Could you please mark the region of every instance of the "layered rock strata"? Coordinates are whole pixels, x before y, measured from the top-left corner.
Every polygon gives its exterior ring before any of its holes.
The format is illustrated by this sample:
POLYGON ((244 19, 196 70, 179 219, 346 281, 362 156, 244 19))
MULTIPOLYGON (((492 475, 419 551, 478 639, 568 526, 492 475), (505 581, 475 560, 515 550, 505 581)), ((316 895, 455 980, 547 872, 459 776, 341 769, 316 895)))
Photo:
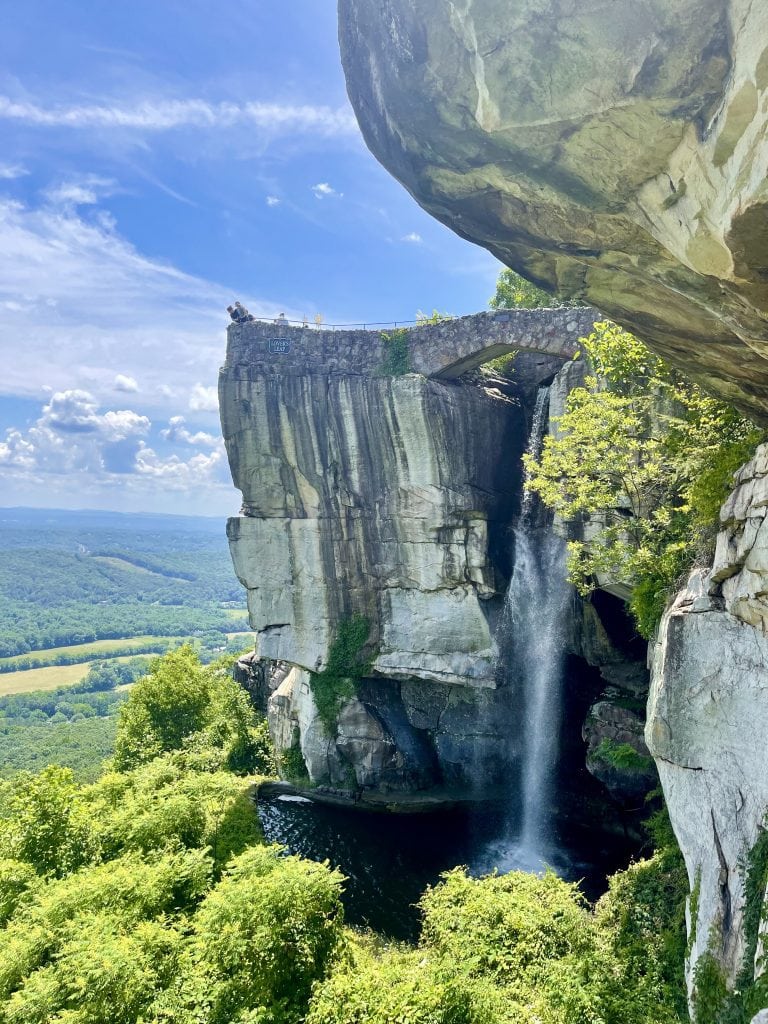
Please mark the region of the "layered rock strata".
POLYGON ((323 668, 340 623, 358 613, 370 619, 375 674, 399 679, 413 676, 449 683, 493 686, 493 643, 488 600, 502 596, 504 585, 489 556, 489 543, 509 525, 519 486, 518 460, 526 433, 521 407, 498 391, 446 385, 415 375, 383 377, 327 373, 237 373, 236 352, 221 372, 221 421, 235 483, 243 494, 243 515, 228 522, 228 535, 236 572, 247 590, 250 617, 262 656, 315 670, 323 668))
POLYGON ((713 568, 696 571, 664 616, 652 654, 652 681, 645 738, 657 764, 675 830, 685 859, 692 893, 688 977, 692 987, 695 964, 706 952, 716 959, 730 985, 760 968, 757 937, 745 931, 745 881, 754 848, 765 828, 768 811, 768 657, 768 522, 768 446, 761 446, 755 458, 738 472, 736 489, 721 510, 721 528, 713 568))
MULTIPOLYGON (((453 384, 419 374, 383 375, 387 340, 376 332, 313 332, 258 323, 230 328, 227 358, 219 380, 222 425, 234 481, 243 493, 242 515, 228 521, 228 534, 236 571, 246 588, 258 652, 238 666, 238 676, 256 704, 266 711, 286 773, 305 770, 315 787, 358 793, 388 793, 449 787, 469 794, 510 780, 521 744, 521 698, 498 664, 494 633, 512 567, 511 527, 519 509, 522 453, 539 384, 551 380, 551 416, 561 415, 568 391, 583 381, 582 361, 557 357, 557 331, 571 331, 571 311, 537 311, 516 321, 515 335, 535 347, 516 356, 513 381, 477 371, 453 384), (325 670, 343 625, 363 615, 369 626, 364 677, 356 682, 356 697, 339 705, 333 726, 318 713, 311 673, 325 670)), ((626 700, 636 698, 637 653, 625 649, 626 620, 609 636, 615 608, 603 616, 588 602, 573 619, 567 704, 575 718, 565 741, 568 786, 578 773, 595 800, 584 766, 581 726, 591 700, 600 706, 588 715, 587 750, 629 739, 639 747, 642 721, 626 700)), ((463 318, 481 327, 470 346, 467 324, 436 323, 408 338, 409 354, 440 367, 497 344, 498 320, 463 318)), ((637 777, 606 769, 598 757, 587 762, 623 807, 636 801, 637 777)))
MULTIPOLYGON (((362 332, 339 333, 336 350, 310 332, 294 332, 288 352, 269 353, 272 326, 230 328, 227 358, 219 380, 222 426, 233 478, 243 496, 243 514, 228 521, 228 535, 236 572, 246 588, 251 623, 257 634, 257 659, 241 671, 258 702, 267 699, 273 736, 280 753, 298 750, 312 782, 323 787, 384 791, 472 785, 473 777, 499 781, 503 760, 515 757, 507 713, 497 701, 494 630, 509 573, 508 529, 520 497, 520 456, 528 434, 520 387, 479 377, 461 384, 443 383, 415 373, 392 377, 379 372, 386 351, 369 351, 370 337, 362 332), (366 677, 357 681, 357 697, 340 706, 333 730, 318 716, 309 673, 325 670, 342 625, 361 615, 369 624, 366 677), (290 665, 290 671, 268 672, 270 697, 265 689, 264 663, 290 665)), ((526 363, 534 385, 553 357, 546 350, 526 363)), ((446 351, 453 357, 454 336, 442 331, 446 351)))
POLYGON ((537 0, 435 3, 429 0, 339 0, 339 36, 349 95, 368 147, 429 213, 542 286, 587 301, 633 331, 657 351, 711 389, 762 420, 768 417, 768 131, 768 7, 746 0, 618 0, 609 7, 595 0, 571 4, 537 0))

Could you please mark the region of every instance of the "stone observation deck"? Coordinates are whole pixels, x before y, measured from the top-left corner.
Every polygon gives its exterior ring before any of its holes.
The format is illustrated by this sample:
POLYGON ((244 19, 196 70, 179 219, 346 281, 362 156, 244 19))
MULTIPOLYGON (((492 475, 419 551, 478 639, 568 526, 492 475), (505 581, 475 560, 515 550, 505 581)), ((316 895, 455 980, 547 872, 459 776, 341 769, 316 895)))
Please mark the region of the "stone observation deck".
POLYGON ((412 327, 389 330, 321 329, 255 320, 229 326, 227 369, 237 379, 248 379, 255 375, 278 372, 293 375, 329 373, 371 376, 381 373, 394 338, 402 331, 406 333, 409 370, 431 378, 446 380, 452 379, 500 355, 514 351, 535 353, 565 360, 572 358, 578 352, 578 339, 590 333, 594 322, 603 318, 598 311, 587 307, 491 311, 433 322, 427 321, 412 327))

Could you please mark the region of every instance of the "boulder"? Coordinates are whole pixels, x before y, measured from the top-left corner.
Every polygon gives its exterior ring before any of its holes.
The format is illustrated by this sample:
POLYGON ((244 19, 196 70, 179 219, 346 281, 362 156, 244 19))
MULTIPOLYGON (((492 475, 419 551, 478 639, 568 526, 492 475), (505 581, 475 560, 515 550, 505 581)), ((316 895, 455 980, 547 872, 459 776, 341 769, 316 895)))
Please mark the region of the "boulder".
POLYGON ((745 933, 745 879, 751 853, 765 828, 768 811, 768 640, 768 595, 762 581, 768 577, 764 530, 765 484, 768 473, 768 446, 761 446, 752 460, 736 476, 736 488, 721 510, 721 526, 713 570, 696 570, 664 616, 652 652, 652 675, 645 739, 658 767, 673 826, 685 860, 696 913, 690 923, 689 987, 693 988, 695 964, 705 952, 712 954, 732 987, 742 970, 761 972, 759 937, 745 933))
POLYGON ((349 95, 369 149, 430 214, 546 289, 588 302, 635 333, 661 355, 752 416, 768 419, 768 140, 768 7, 748 0, 616 0, 607 7, 602 0, 563 3, 555 0, 455 0, 339 0, 339 36, 349 95))

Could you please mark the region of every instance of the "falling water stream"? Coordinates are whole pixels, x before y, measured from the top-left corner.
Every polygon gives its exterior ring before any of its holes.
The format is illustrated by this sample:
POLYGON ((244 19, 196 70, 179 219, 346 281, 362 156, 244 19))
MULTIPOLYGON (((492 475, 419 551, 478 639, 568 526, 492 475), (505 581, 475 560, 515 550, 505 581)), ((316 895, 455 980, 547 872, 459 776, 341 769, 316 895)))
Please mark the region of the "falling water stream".
MULTIPOLYGON (((509 847, 502 858, 504 867, 537 870, 556 859, 556 852, 552 848, 552 787, 558 752, 561 708, 561 692, 566 640, 566 625, 571 586, 566 582, 565 542, 548 527, 538 523, 536 497, 531 491, 524 491, 518 527, 515 532, 515 558, 513 574, 507 592, 499 636, 499 649, 507 682, 518 693, 522 714, 519 796, 519 820, 510 826, 509 847)), ((527 451, 537 457, 540 453, 548 422, 549 388, 541 388, 538 393, 527 451)))

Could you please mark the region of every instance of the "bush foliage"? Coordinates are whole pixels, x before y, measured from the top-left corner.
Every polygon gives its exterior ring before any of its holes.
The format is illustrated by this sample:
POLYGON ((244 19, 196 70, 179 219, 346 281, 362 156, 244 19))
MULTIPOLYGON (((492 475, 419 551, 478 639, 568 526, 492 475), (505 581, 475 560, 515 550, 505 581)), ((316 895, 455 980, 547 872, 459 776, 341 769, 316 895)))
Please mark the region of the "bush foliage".
MULTIPOLYGON (((313 863, 264 845, 250 792, 270 763, 260 723, 221 666, 202 666, 189 649, 166 655, 132 691, 120 720, 119 757, 94 785, 77 785, 68 770, 53 766, 0 785, 0 1023, 5 1024, 390 1024, 674 1024, 685 1019, 683 981, 685 872, 666 832, 660 852, 615 877, 596 908, 589 907, 576 887, 549 873, 540 878, 520 873, 476 879, 456 868, 422 896, 423 928, 419 946, 398 946, 343 926, 342 877, 325 863, 313 863), (172 722, 170 699, 178 701, 182 713, 172 722)), ((364 620, 351 620, 328 667, 340 675, 361 669, 368 630, 364 620)))
POLYGON ((653 354, 642 343, 613 323, 603 322, 582 342, 594 374, 569 394, 565 414, 558 420, 558 437, 546 436, 540 457, 525 456, 530 488, 565 519, 578 522, 588 517, 599 526, 598 536, 587 543, 575 541, 570 544, 569 576, 583 594, 590 591, 599 575, 632 586, 631 607, 641 633, 649 638, 658 623, 669 594, 694 564, 711 557, 720 506, 732 487, 732 475, 766 435, 730 407, 713 398, 653 354))

